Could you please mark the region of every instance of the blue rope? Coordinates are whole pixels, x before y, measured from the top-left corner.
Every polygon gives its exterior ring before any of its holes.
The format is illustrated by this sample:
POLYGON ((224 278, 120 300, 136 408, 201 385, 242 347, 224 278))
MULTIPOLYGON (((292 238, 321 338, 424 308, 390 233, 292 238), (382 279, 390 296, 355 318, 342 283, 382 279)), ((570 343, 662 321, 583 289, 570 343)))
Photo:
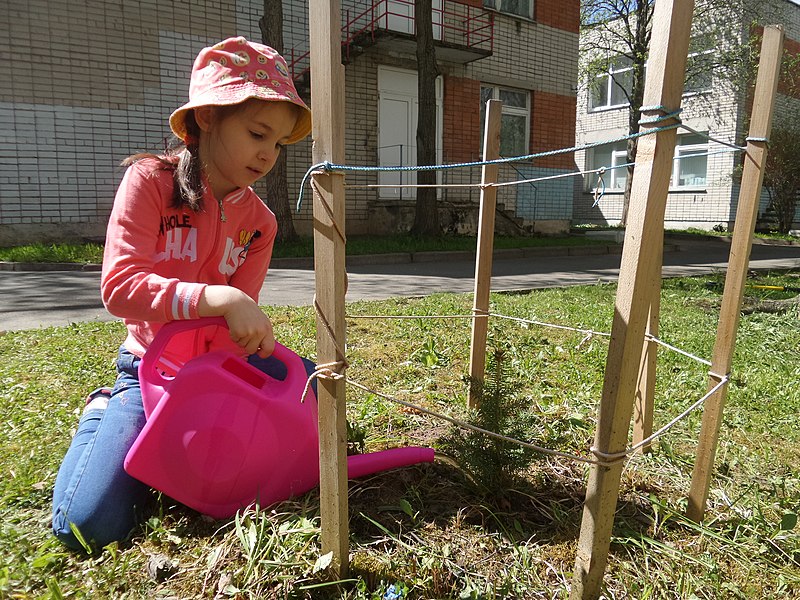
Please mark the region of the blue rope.
MULTIPOLYGON (((298 213, 301 209, 304 191, 307 182, 312 173, 321 170, 327 173, 340 172, 404 172, 441 170, 476 167, 525 161, 552 156, 586 150, 630 139, 634 139, 672 129, 683 128, 707 139, 730 147, 737 151, 743 151, 747 148, 717 139, 684 125, 678 116, 682 110, 670 111, 661 105, 641 107, 641 112, 661 111, 665 114, 640 119, 640 124, 648 125, 674 119, 674 123, 651 128, 646 130, 609 139, 566 148, 525 155, 490 160, 433 165, 411 166, 366 166, 342 165, 324 161, 309 167, 302 179, 296 209, 298 213)), ((607 170, 631 166, 629 164, 603 167, 607 170)), ((757 141, 768 142, 767 138, 754 138, 747 138, 747 141, 757 141)), ((599 171, 597 170, 578 171, 573 174, 578 175, 599 171)), ((710 156, 718 152, 694 155, 695 156, 710 156)), ((605 194, 605 183, 602 179, 603 188, 600 198, 605 194)))
POLYGON ((620 136, 616 138, 565 148, 519 156, 494 159, 493 160, 455 163, 439 165, 404 166, 360 166, 335 164, 328 161, 321 162, 311 166, 302 179, 296 210, 300 212, 305 185, 312 172, 322 170, 328 173, 335 172, 400 172, 421 171, 442 170, 473 167, 526 161, 584 150, 629 139, 632 139, 679 127, 681 123, 676 123, 641 132, 620 136))

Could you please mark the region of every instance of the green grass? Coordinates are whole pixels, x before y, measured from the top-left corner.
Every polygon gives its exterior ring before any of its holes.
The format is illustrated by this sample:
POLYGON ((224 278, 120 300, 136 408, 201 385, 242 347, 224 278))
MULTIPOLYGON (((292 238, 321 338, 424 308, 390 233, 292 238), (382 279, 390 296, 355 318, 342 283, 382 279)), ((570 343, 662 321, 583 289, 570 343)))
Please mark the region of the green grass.
MULTIPOLYGON (((349 484, 351 570, 347 581, 331 587, 321 576, 319 499, 317 491, 260 511, 249 510, 228 521, 213 522, 154 493, 154 510, 128 542, 112 545, 89 557, 63 549, 48 530, 52 484, 87 391, 113 380, 114 350, 124 338, 123 325, 113 322, 14 332, 0 337, 0 598, 300 598, 380 600, 392 583, 409 599, 456 598, 568 598, 586 483, 586 468, 574 461, 539 457, 510 489, 483 490, 470 479, 468 465, 446 460, 376 475, 349 484), (147 575, 147 561, 154 555, 170 560, 169 577, 157 581, 147 575)), ((748 310, 742 315, 705 524, 697 525, 683 518, 702 413, 694 412, 654 444, 653 453, 633 457, 624 470, 604 587, 605 598, 800 599, 800 428, 796 422, 800 413, 800 315, 790 293, 749 289, 748 310)), ((464 417, 470 330, 468 319, 423 319, 355 318, 374 315, 465 315, 471 308, 470 295, 439 294, 424 298, 348 304, 348 377, 376 391, 454 416, 464 417)), ((526 400, 537 418, 528 432, 529 441, 568 453, 586 455, 592 442, 608 344, 607 338, 494 318, 490 320, 489 348, 503 347, 508 363, 508 390, 526 400)), ((608 332, 613 314, 615 287, 611 284, 491 295, 493 313, 608 332)), ((702 358, 710 358, 716 335, 719 292, 705 285, 713 277, 672 279, 663 282, 660 339, 702 358)), ((348 419, 361 432, 368 451, 405 444, 438 444, 452 432, 449 425, 352 386, 347 388, 348 419)), ((662 347, 658 355, 655 425, 661 427, 704 393, 708 367, 662 347)), ((305 354, 314 356, 315 317, 311 308, 269 308, 279 340, 305 354)), ((772 273, 753 282, 797 287, 800 273, 772 273)))
MULTIPOLYGON (((697 235, 697 236, 706 237, 710 235, 725 237, 732 237, 733 233, 732 231, 724 231, 720 229, 714 229, 713 231, 709 231, 695 228, 690 228, 686 230, 674 231, 667 231, 673 233, 679 233, 697 235)), ((763 239, 784 241, 797 242, 798 238, 796 235, 784 234, 774 231, 759 231, 754 234, 756 238, 763 239)))
MULTIPOLYGON (((465 236, 420 237, 396 234, 380 236, 349 236, 347 243, 347 255, 355 255, 431 251, 476 250, 476 237, 465 236)), ((21 262, 41 262, 98 263, 102 261, 103 245, 94 243, 85 244, 36 244, 4 248, 0 248, 0 261, 21 262)), ((495 249, 552 246, 571 246, 604 243, 608 242, 583 238, 582 236, 524 237, 496 236, 495 241, 495 249)), ((304 237, 289 243, 276 244, 273 253, 274 258, 305 257, 313 256, 313 238, 304 237)))
MULTIPOLYGON (((472 236, 449 235, 438 237, 421 237, 399 234, 376 236, 365 235, 348 237, 346 248, 347 255, 360 255, 433 251, 476 251, 476 238, 472 236)), ((37 244, 0 248, 0 261, 19 262, 79 263, 88 264, 102 262, 103 245, 96 243, 80 244, 37 244)), ((494 243, 495 249, 609 244, 607 240, 592 238, 577 235, 523 237, 495 236, 494 243)), ((314 249, 312 237, 302 237, 295 241, 275 245, 273 252, 274 258, 312 257, 314 249)), ((775 234, 756 234, 760 238, 796 241, 794 237, 775 234)), ((671 231, 667 233, 687 233, 702 236, 710 235, 707 231, 690 229, 685 231, 671 231)), ((716 232, 712 235, 728 236, 732 234, 716 232)), ((596 228, 576 228, 588 231, 596 228)))
POLYGON ((103 250, 103 245, 95 243, 87 243, 85 244, 37 244, 0 248, 0 261, 17 262, 30 262, 37 263, 41 262, 58 263, 78 263, 89 264, 102 262, 103 250))

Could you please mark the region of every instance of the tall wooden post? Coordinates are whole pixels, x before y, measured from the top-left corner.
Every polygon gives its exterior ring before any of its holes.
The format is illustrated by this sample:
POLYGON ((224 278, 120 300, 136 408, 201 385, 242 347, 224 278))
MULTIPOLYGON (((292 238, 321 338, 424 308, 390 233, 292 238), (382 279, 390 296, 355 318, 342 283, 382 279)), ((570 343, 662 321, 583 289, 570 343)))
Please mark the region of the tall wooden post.
MULTIPOLYGON (((494 234, 497 190, 494 186, 486 187, 487 183, 497 183, 498 164, 483 165, 482 172, 482 187, 480 197, 480 206, 474 292, 472 330, 470 352, 470 387, 467 406, 474 408, 478 406, 479 401, 476 383, 483 382, 486 359, 486 345, 488 329, 488 314, 492 271, 494 234)), ((487 101, 485 118, 483 160, 487 161, 499 158, 502 101, 493 99, 487 101)))
MULTIPOLYGON (((649 288, 662 267, 660 243, 677 131, 671 129, 640 137, 632 186, 630 211, 623 251, 602 395, 595 439, 596 455, 601 456, 622 452, 626 449, 652 292, 649 288)), ((604 465, 593 465, 590 470, 571 592, 572 600, 599 598, 606 566, 623 462, 617 461, 604 465)), ((650 54, 644 97, 644 107, 658 107, 667 112, 680 108, 685 72, 693 7, 693 0, 660 1, 655 3, 650 54)), ((666 123, 642 124, 643 131, 666 123)), ((653 113, 644 110, 645 117, 653 113)))
MULTIPOLYGON (((320 365, 344 360, 341 354, 345 346, 345 304, 346 282, 345 259, 345 208, 344 175, 334 173, 318 173, 313 175, 312 186, 314 191, 313 212, 317 322, 317 360, 320 365)), ((344 72, 341 64, 340 34, 341 11, 339 0, 310 0, 309 8, 313 129, 313 160, 315 164, 325 161, 340 164, 344 163, 344 72)), ((331 569, 337 578, 345 577, 348 569, 348 511, 346 445, 346 400, 344 379, 318 379, 320 464, 320 501, 322 554, 332 553, 331 569)))
MULTIPOLYGON (((765 27, 754 95, 749 135, 744 161, 744 166, 730 255, 720 310, 720 317, 713 354, 709 390, 720 382, 719 376, 729 375, 734 350, 752 241, 758 210, 767 155, 767 139, 771 131, 774 102, 778 84, 784 33, 780 26, 765 27)), ((726 383, 707 399, 704 410, 695 466, 688 500, 687 517, 701 522, 705 511, 724 405, 728 387, 726 383)))

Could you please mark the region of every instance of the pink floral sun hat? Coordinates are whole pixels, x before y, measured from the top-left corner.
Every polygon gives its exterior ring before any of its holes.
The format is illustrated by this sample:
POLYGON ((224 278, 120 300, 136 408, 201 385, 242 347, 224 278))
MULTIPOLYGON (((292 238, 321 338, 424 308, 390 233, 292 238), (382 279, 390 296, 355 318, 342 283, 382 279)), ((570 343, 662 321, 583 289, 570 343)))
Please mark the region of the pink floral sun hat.
POLYGON ((270 101, 287 101, 301 108, 297 122, 287 143, 295 143, 306 137, 311 131, 311 112, 298 94, 285 61, 278 52, 268 46, 251 42, 243 37, 232 37, 204 49, 198 55, 193 66, 189 91, 189 101, 172 113, 169 120, 172 131, 185 142, 187 135, 185 116, 188 111, 202 106, 217 105, 233 105, 254 98, 270 101))

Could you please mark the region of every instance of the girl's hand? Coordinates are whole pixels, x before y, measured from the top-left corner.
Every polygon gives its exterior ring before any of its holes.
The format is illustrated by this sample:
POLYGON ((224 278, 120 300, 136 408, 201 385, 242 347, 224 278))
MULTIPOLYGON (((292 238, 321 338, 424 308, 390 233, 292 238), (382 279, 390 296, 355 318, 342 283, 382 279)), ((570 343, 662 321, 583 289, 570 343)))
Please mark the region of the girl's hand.
POLYGON ((274 350, 275 342, 272 324, 269 318, 249 296, 237 288, 221 285, 208 285, 202 295, 198 307, 200 316, 223 316, 226 320, 232 340, 246 350, 248 354, 257 354, 263 358, 270 356, 274 350))
POLYGON ((263 358, 268 357, 274 351, 275 341, 271 321, 251 299, 247 297, 250 302, 232 308, 223 315, 227 322, 231 339, 240 346, 246 350, 248 354, 257 354, 263 358))

